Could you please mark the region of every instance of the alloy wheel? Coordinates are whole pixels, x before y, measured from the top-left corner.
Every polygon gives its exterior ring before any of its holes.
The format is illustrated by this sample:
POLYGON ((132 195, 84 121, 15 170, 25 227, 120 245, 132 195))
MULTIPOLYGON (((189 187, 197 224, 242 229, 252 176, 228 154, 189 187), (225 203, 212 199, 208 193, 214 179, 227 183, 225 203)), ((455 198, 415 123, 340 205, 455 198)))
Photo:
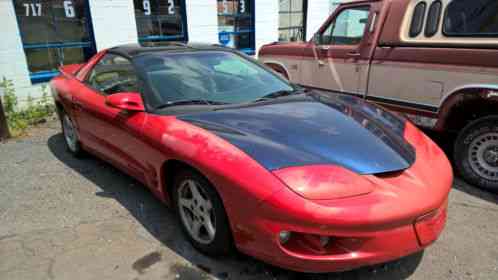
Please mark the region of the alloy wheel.
POLYGON ((66 142, 67 145, 72 152, 76 152, 77 151, 78 139, 74 126, 71 120, 67 114, 65 115, 64 115, 62 123, 63 123, 63 130, 64 138, 66 142))
POLYGON ((212 202, 207 195, 201 184, 191 179, 187 179, 181 183, 178 189, 178 206, 181 219, 190 236, 196 241, 202 244, 210 244, 215 239, 216 231, 216 219, 213 209, 212 202))

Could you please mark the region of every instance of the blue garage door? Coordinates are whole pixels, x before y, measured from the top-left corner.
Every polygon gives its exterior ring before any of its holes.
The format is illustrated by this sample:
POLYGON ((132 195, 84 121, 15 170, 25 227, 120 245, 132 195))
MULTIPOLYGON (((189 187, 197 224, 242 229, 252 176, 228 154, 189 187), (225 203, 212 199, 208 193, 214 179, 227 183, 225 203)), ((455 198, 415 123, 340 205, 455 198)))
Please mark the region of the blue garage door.
POLYGON ((134 0, 135 15, 139 40, 141 42, 181 41, 184 42, 188 41, 185 7, 185 0, 134 0))
POLYGON ((96 51, 94 39, 91 24, 89 5, 86 0, 14 0, 14 7, 22 39, 24 49, 32 82, 34 83, 47 81, 58 74, 58 67, 65 64, 81 63, 89 59, 96 51))
POLYGON ((251 55, 255 53, 254 3, 254 0, 218 0, 218 17, 219 39, 221 44, 238 49, 246 53, 251 55))

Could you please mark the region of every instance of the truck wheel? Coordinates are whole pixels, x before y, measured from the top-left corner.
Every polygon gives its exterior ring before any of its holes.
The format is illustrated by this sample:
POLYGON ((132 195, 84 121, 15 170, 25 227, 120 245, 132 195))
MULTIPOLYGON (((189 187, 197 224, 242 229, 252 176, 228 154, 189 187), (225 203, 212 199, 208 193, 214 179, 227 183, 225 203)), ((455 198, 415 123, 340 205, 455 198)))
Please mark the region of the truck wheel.
POLYGON ((454 155, 457 169, 466 181, 479 187, 487 189, 496 192, 498 191, 498 116, 491 116, 476 120, 467 125, 460 133, 456 141, 454 155))

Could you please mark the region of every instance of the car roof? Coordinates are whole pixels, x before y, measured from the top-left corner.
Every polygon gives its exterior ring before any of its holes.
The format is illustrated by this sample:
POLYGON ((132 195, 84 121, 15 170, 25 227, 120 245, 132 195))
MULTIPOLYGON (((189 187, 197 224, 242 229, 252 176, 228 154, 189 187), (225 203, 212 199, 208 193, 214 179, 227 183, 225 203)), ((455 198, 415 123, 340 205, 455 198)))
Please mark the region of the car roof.
POLYGON ((141 55, 160 52, 165 53, 173 53, 184 52, 199 51, 214 50, 225 51, 229 51, 233 52, 235 50, 219 45, 215 44, 193 43, 169 42, 162 42, 158 43, 130 44, 121 45, 108 49, 108 52, 121 55, 130 59, 141 55))

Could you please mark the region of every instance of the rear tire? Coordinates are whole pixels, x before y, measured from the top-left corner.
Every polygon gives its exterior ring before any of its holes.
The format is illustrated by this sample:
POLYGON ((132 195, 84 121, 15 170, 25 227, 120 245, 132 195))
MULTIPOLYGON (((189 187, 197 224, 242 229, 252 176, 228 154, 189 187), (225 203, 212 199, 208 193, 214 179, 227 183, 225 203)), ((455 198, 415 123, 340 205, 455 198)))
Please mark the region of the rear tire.
POLYGON ((477 186, 494 192, 498 192, 498 116, 491 116, 476 120, 468 124, 459 134, 456 141, 454 155, 456 168, 466 181, 477 186))
POLYGON ((208 255, 214 256, 225 255, 231 253, 233 248, 233 244, 229 222, 222 202, 217 192, 207 180, 195 171, 187 170, 183 170, 175 177, 173 188, 174 207, 183 231, 192 245, 200 251, 208 255))
POLYGON ((62 129, 63 134, 67 150, 75 157, 80 157, 84 154, 80 143, 79 136, 78 132, 72 120, 69 115, 64 112, 60 114, 61 119, 61 123, 62 129))

